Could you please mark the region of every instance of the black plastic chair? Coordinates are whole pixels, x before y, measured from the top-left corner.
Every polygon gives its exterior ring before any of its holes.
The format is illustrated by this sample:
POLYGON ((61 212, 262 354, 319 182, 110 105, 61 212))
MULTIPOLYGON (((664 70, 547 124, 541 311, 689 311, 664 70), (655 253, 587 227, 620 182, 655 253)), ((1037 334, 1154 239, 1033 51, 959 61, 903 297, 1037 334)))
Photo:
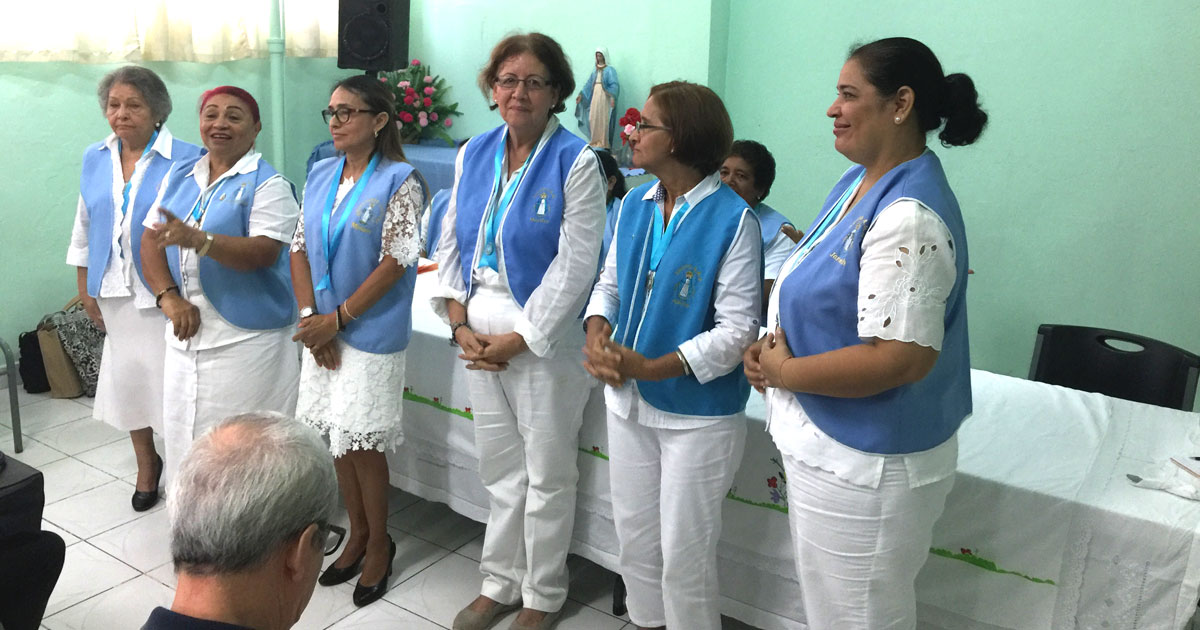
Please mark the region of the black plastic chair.
POLYGON ((1192 412, 1200 368, 1200 356, 1177 347, 1147 337, 1111 330, 1079 326, 1043 324, 1038 329, 1029 376, 1031 380, 1192 412))

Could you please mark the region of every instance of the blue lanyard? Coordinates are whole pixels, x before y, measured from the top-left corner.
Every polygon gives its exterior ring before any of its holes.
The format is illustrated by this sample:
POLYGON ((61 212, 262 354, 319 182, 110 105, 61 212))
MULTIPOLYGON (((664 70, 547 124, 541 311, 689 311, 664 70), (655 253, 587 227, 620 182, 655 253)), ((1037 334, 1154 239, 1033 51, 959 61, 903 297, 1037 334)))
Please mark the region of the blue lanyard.
POLYGON ((318 290, 332 289, 331 267, 333 258, 336 254, 340 244, 346 222, 354 214, 353 210, 380 160, 380 154, 377 150, 373 155, 366 168, 352 190, 345 204, 345 209, 333 233, 330 232, 330 223, 338 190, 346 161, 345 157, 341 158, 331 183, 322 214, 322 230, 326 269, 325 274, 317 286, 318 290))
POLYGON ((818 226, 812 230, 794 250, 785 264, 785 270, 781 270, 780 277, 794 270, 821 238, 824 233, 834 224, 836 219, 841 213, 843 206, 848 203, 850 198, 861 183, 865 174, 864 170, 843 193, 837 202, 833 204, 818 226))
POLYGON ((514 180, 506 187, 502 189, 503 166, 506 143, 506 139, 498 148, 494 161, 494 181, 485 218, 485 255, 481 257, 479 266, 493 266, 496 237, 499 229, 499 224, 511 203, 516 191, 519 187, 537 149, 532 150, 521 167, 513 175, 514 180), (497 203, 497 193, 501 193, 497 203))
POLYGON ((199 226, 202 218, 207 211, 212 199, 221 188, 230 178, 225 178, 207 194, 201 193, 201 194, 189 215, 194 222, 199 226))
POLYGON ((661 210, 653 214, 652 240, 652 247, 650 265, 651 272, 655 272, 663 256, 670 245, 679 224, 692 207, 685 201, 673 214, 664 231, 663 226, 663 219, 661 210))
MULTIPOLYGON (((132 183, 137 171, 137 163, 135 163, 134 170, 129 179, 129 181, 125 182, 122 194, 122 202, 121 211, 123 217, 127 212, 130 199, 129 197, 132 183)), ((138 161, 139 164, 150 151, 158 135, 158 130, 155 130, 152 135, 138 161)), ((118 138, 118 155, 120 155, 122 150, 122 142, 118 138)))

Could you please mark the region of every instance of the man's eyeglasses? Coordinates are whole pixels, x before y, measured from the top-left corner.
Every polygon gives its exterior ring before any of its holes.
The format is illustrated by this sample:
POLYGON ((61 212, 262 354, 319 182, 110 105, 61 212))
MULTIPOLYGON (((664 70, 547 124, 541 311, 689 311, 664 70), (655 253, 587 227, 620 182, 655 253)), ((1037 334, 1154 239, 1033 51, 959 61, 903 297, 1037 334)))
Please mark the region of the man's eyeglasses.
POLYGON ((370 114, 379 113, 374 110, 364 109, 359 109, 343 107, 343 108, 334 109, 328 108, 321 111, 322 116, 326 124, 329 124, 333 118, 337 119, 339 123, 343 124, 347 123, 352 115, 358 113, 368 113, 370 114))
POLYGON ((318 524, 319 532, 324 536, 323 555, 329 556, 335 553, 340 547, 344 539, 347 530, 337 525, 329 524, 318 524))
POLYGON ((533 92, 538 92, 543 90, 550 86, 550 81, 538 75, 532 75, 522 79, 512 75, 506 75, 496 79, 494 84, 501 89, 508 91, 515 90, 519 84, 524 83, 528 91, 533 92))

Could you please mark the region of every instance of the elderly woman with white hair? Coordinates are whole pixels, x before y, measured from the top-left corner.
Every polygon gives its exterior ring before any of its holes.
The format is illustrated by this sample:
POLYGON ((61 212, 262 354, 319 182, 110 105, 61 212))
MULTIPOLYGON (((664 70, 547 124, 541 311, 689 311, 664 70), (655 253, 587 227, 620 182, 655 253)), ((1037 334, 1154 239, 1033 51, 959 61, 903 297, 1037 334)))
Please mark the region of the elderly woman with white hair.
POLYGON ((153 203, 161 181, 175 162, 199 156, 200 147, 175 139, 164 123, 172 110, 172 100, 162 80, 152 70, 128 65, 106 74, 97 91, 100 107, 113 133, 85 150, 74 226, 66 263, 76 267, 79 296, 90 318, 106 333, 92 416, 118 429, 129 432, 136 457, 138 476, 131 506, 137 511, 147 510, 158 501, 158 481, 164 466, 154 447, 153 431, 162 431, 162 376, 164 349, 161 315, 154 309, 155 299, 144 279, 140 256, 143 222, 153 203))

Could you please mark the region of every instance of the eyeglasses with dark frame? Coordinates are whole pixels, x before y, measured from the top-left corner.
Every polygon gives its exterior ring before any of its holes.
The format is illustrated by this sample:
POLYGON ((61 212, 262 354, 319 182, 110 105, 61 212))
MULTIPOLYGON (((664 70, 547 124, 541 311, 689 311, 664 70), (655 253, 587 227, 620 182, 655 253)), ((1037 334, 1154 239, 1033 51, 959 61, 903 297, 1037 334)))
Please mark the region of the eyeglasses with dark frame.
POLYGON ((537 75, 531 75, 523 79, 517 77, 513 75, 506 75, 496 79, 493 84, 499 88, 507 91, 511 91, 516 89, 518 85, 523 83, 528 91, 533 92, 538 92, 546 89, 554 83, 549 80, 537 75))
POLYGON ((329 108, 321 110, 321 114, 326 124, 329 124, 333 118, 337 119, 339 123, 343 124, 347 123, 353 114, 362 113, 374 114, 379 112, 375 110, 350 108, 345 107, 335 109, 329 108))
POLYGON ((340 547, 346 534, 346 529, 337 525, 329 524, 318 524, 319 533, 324 535, 323 551, 323 555, 329 556, 335 553, 340 547), (330 534, 335 534, 337 537, 331 537, 330 534))
POLYGON ((655 130, 670 130, 670 127, 650 124, 643 121, 639 121, 633 125, 636 132, 643 132, 655 130))

